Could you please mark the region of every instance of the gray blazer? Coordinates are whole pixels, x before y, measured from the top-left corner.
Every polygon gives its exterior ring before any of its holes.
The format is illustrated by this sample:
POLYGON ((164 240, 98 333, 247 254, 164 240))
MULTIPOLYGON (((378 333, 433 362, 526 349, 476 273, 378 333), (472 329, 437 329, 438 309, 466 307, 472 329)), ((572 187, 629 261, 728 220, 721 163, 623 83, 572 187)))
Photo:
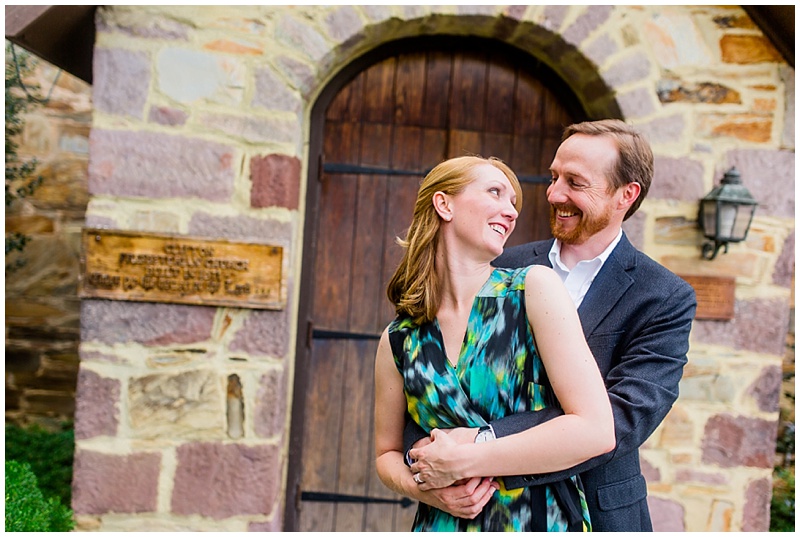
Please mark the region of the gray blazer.
MULTIPOLYGON (((633 247, 624 234, 594 280, 578 310, 585 336, 605 381, 614 415, 617 444, 613 451, 564 471, 541 475, 506 477, 505 482, 509 488, 550 483, 578 473, 582 479, 594 531, 653 531, 646 500, 647 492, 639 461, 639 448, 661 423, 678 397, 678 390, 689 347, 689 336, 696 307, 695 291, 689 284, 633 247)), ((508 248, 493 264, 497 266, 513 268, 536 264, 550 266, 548 255, 553 239, 508 248)), ((552 410, 513 415, 491 423, 499 437, 520 432, 556 415, 552 410)), ((405 444, 408 448, 419 435, 410 434, 411 427, 407 427, 405 444)))

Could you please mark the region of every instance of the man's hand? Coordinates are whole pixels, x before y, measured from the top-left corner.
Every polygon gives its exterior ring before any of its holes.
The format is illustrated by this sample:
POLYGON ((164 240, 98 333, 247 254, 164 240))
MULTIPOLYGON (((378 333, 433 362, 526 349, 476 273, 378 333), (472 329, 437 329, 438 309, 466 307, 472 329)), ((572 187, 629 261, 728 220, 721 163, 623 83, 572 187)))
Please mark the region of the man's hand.
POLYGON ((419 486, 420 490, 425 491, 447 487, 460 480, 463 476, 457 473, 457 460, 454 465, 454 456, 457 452, 456 447, 462 443, 456 440, 463 441, 471 437, 470 444, 474 441, 476 429, 469 429, 462 428, 451 430, 450 434, 444 431, 436 429, 431 431, 431 442, 420 448, 414 448, 409 451, 409 455, 412 461, 411 470, 419 486))
POLYGON ((426 492, 432 499, 424 502, 457 518, 474 519, 483 509, 499 486, 492 478, 485 478, 475 477, 444 488, 432 489, 426 492))

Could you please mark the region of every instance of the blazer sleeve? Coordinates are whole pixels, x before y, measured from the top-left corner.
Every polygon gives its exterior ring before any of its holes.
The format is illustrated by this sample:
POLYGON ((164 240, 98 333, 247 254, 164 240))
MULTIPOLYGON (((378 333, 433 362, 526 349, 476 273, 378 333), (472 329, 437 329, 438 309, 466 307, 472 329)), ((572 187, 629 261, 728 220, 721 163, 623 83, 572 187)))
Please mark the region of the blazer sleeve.
MULTIPOLYGON (((632 337, 618 358, 604 375, 615 421, 616 446, 614 450, 573 467, 554 473, 506 478, 506 483, 509 488, 549 483, 592 469, 638 449, 662 422, 678 397, 679 386, 689 347, 689 336, 696 307, 696 300, 693 288, 673 274, 676 284, 670 286, 667 292, 653 299, 650 309, 653 313, 632 337)), ((534 412, 511 416, 492 422, 496 435, 500 437, 520 432, 538 424, 534 412)))

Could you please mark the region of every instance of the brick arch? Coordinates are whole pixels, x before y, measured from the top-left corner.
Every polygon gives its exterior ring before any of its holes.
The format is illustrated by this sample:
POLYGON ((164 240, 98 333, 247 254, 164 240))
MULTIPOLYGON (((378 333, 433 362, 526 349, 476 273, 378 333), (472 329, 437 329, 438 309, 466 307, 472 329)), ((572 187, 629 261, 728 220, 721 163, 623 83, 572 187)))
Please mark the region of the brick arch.
POLYGON ((307 85, 304 95, 312 102, 330 80, 359 57, 392 41, 424 36, 467 36, 497 40, 528 54, 551 69, 577 97, 590 119, 611 118, 624 119, 623 108, 617 98, 617 85, 628 82, 602 72, 598 63, 615 51, 617 42, 625 42, 623 37, 602 33, 602 27, 612 16, 614 6, 544 6, 536 21, 526 18, 530 13, 527 6, 502 6, 502 12, 493 6, 464 13, 445 14, 431 13, 414 18, 400 19, 387 12, 383 18, 378 18, 366 25, 346 24, 348 10, 353 6, 345 6, 328 19, 339 22, 340 42, 322 54, 314 82, 307 85), (572 23, 564 24, 569 9, 581 9, 572 23), (563 30, 551 30, 560 26, 564 26, 563 30), (591 42, 593 51, 586 50, 591 42))

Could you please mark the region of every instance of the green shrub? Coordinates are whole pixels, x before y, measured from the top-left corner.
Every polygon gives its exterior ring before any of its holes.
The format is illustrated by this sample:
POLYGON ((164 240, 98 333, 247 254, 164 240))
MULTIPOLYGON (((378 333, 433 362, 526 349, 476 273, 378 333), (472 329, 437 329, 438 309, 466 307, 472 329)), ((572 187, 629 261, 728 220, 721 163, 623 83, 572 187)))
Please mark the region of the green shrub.
POLYGON ((787 468, 777 468, 773 478, 773 495, 771 503, 770 532, 795 532, 795 483, 794 466, 787 468))
POLYGON ((5 459, 27 463, 36 477, 40 489, 45 497, 55 497, 65 506, 71 506, 71 486, 73 470, 74 444, 74 432, 70 425, 65 425, 61 431, 51 432, 37 425, 25 428, 7 424, 5 432, 5 459))
POLYGON ((45 498, 38 486, 37 480, 29 465, 12 460, 5 460, 5 532, 12 532, 26 531, 31 532, 70 532, 74 526, 72 511, 63 505, 55 497, 45 498))

